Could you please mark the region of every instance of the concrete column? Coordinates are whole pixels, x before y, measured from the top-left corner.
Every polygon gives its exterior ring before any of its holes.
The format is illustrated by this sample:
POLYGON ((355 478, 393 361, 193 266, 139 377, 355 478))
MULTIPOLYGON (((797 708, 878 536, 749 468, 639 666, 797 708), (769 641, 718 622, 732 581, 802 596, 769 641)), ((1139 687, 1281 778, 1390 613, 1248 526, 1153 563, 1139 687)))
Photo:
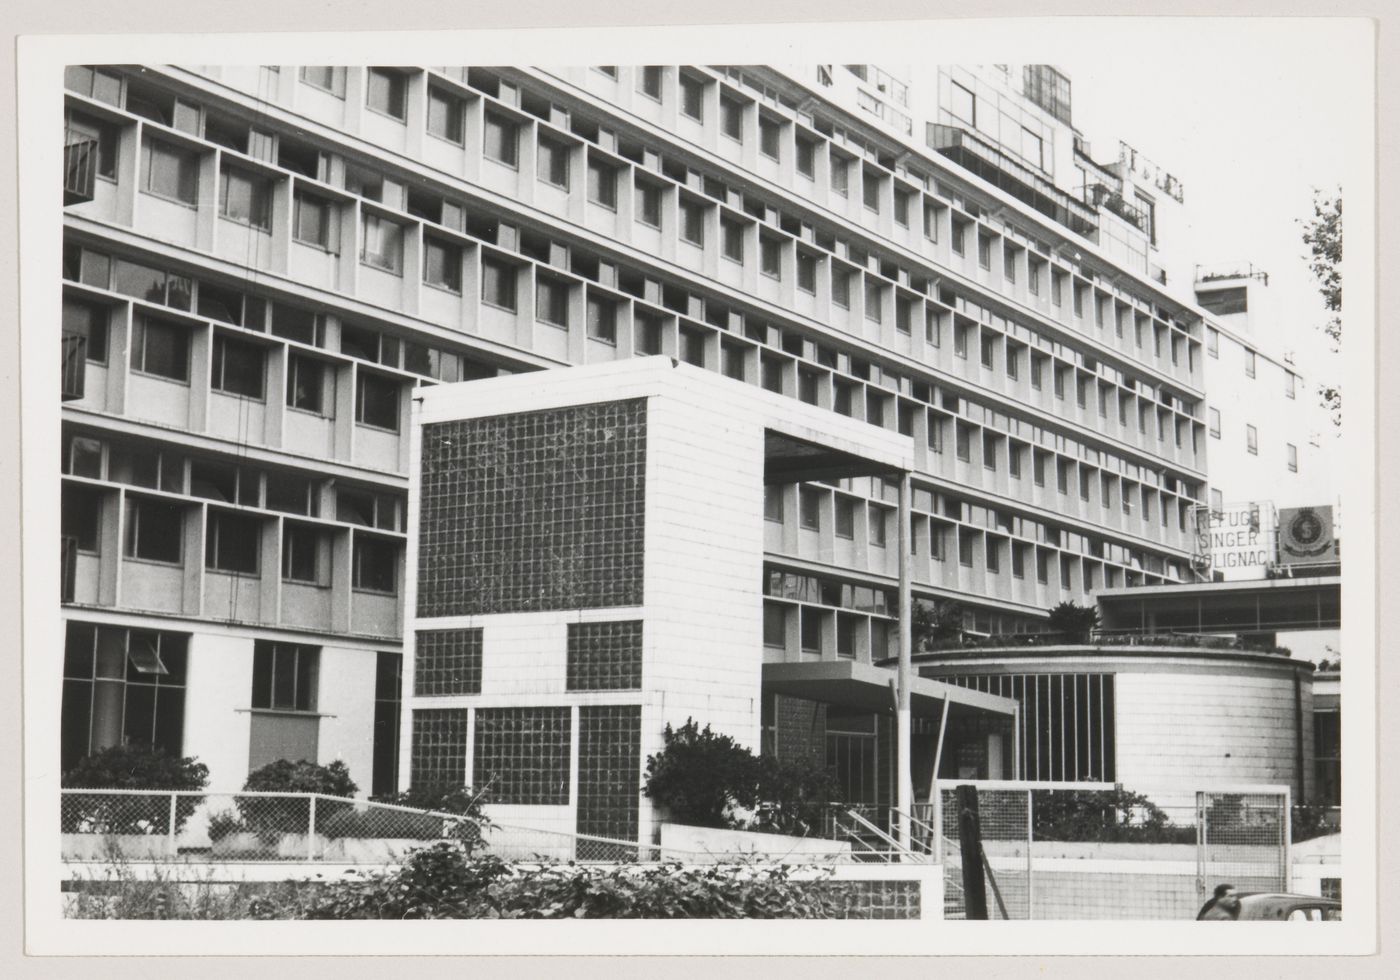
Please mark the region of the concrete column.
POLYGON ((913 799, 911 743, 912 622, 911 498, 910 474, 906 471, 900 474, 898 501, 899 630, 898 647, 897 764, 898 768, 896 806, 899 811, 897 837, 902 847, 909 847, 909 824, 908 817, 913 799))

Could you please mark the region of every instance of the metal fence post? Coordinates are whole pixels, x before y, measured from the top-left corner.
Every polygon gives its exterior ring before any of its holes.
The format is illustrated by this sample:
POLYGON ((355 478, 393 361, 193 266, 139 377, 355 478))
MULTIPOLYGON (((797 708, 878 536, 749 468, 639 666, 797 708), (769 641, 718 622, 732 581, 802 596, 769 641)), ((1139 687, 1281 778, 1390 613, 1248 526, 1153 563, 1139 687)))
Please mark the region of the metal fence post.
POLYGON ((177 814, 177 807, 178 795, 172 791, 170 798, 168 818, 168 828, 169 856, 173 858, 177 853, 176 836, 177 814))
POLYGON ((315 848, 316 806, 316 798, 315 794, 307 794, 309 801, 309 820, 307 840, 307 852, 308 860, 314 861, 316 859, 315 848))
POLYGON ((1027 919, 1034 919, 1034 884, 1033 867, 1034 821, 1033 791, 1029 788, 1025 791, 1027 795, 1027 860, 1026 864, 1027 884, 1027 919))
POLYGON ((957 798, 960 846, 966 918, 970 920, 987 920, 988 916, 981 838, 977 788, 971 785, 959 785, 956 790, 957 798))

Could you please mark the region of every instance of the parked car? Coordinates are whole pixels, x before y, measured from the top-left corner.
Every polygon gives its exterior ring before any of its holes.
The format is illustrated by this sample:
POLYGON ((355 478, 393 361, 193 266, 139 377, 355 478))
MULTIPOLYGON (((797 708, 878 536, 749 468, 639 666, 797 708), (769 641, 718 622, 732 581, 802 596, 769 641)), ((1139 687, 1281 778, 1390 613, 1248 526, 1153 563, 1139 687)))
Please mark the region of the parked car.
POLYGON ((1307 895, 1279 893, 1248 893, 1240 895, 1240 909, 1239 920, 1298 921, 1340 921, 1342 917, 1340 900, 1307 895))

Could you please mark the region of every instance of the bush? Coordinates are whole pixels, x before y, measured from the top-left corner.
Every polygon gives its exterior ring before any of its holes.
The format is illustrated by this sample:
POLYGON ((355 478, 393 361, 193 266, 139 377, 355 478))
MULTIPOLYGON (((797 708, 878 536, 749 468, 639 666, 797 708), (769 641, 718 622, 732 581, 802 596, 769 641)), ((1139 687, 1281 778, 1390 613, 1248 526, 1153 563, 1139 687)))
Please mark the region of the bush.
POLYGON ((446 821, 441 818, 425 818, 436 821, 438 831, 428 836, 448 836, 474 849, 484 845, 482 830, 492 826, 483 808, 482 794, 466 786, 428 786, 412 786, 408 791, 374 797, 374 801, 422 810, 459 815, 468 819, 455 821, 446 821))
MULTIPOLYGON (((310 793, 347 798, 345 802, 318 800, 316 808, 316 831, 320 832, 326 821, 352 807, 350 799, 358 790, 343 762, 337 761, 325 766, 303 760, 294 762, 283 759, 266 765, 250 774, 243 787, 244 791, 299 793, 310 793)), ((310 801, 306 799, 287 799, 256 797, 238 797, 237 804, 244 826, 265 840, 271 840, 288 833, 307 833, 310 821, 310 801)))
POLYGON ((925 650, 959 644, 963 639, 963 626, 966 608, 960 603, 948 600, 932 601, 917 600, 914 604, 911 621, 912 641, 916 649, 925 650))
POLYGON ((1122 789, 1110 791, 1086 791, 1040 790, 1032 792, 1034 839, 1050 841, 1080 841, 1110 843, 1195 843, 1196 828, 1174 826, 1165 812, 1145 796, 1122 789))
POLYGON ((837 780, 827 768, 804 759, 786 761, 763 756, 760 760, 760 776, 755 819, 750 829, 765 832, 801 836, 817 835, 822 831, 825 815, 833 803, 840 802, 841 796, 837 780))
MULTIPOLYGON (((203 789, 207 784, 209 768, 192 757, 173 757, 159 749, 143 746, 114 746, 88 756, 61 776, 61 786, 66 789, 117 789, 163 791, 186 791, 203 789)), ((170 799, 154 792, 148 796, 66 794, 63 800, 61 826, 63 832, 118 834, 163 834, 169 831, 170 799)), ((197 796, 177 797, 175 829, 178 833, 203 800, 197 796)))
POLYGON ((1082 607, 1070 600, 1060 603, 1049 611, 1048 625, 1051 632, 1060 634, 1068 643, 1087 643, 1091 641, 1093 633, 1099 626, 1099 617, 1096 607, 1082 607))
POLYGON ((752 809, 759 800, 760 765, 751 751, 735 742, 731 736, 715 734, 708 724, 702 731, 692 718, 678 730, 667 724, 663 732, 664 745, 661 752, 648 757, 644 791, 657 805, 665 807, 671 819, 679 823, 705 827, 734 828, 737 824, 732 812, 735 808, 752 809))

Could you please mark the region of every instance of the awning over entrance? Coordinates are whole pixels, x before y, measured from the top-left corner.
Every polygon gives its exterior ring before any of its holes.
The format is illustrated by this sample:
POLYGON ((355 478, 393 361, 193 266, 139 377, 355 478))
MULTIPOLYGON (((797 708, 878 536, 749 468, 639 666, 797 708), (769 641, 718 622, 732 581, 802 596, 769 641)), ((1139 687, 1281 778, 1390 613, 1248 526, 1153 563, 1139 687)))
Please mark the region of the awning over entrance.
POLYGON ((871 454, 856 454, 831 445, 823 444, 769 428, 765 433, 765 482, 770 484, 850 478, 862 476, 896 476, 903 471, 900 467, 871 454))
MULTIPOLYGON (((762 666, 762 683, 765 691, 871 713, 887 713, 893 708, 892 683, 896 676, 892 670, 848 660, 810 662, 768 663, 762 666)), ((938 718, 946 699, 951 714, 966 712, 984 712, 1014 718, 1018 706, 1015 700, 972 690, 913 675, 911 679, 911 712, 913 716, 938 718)))

